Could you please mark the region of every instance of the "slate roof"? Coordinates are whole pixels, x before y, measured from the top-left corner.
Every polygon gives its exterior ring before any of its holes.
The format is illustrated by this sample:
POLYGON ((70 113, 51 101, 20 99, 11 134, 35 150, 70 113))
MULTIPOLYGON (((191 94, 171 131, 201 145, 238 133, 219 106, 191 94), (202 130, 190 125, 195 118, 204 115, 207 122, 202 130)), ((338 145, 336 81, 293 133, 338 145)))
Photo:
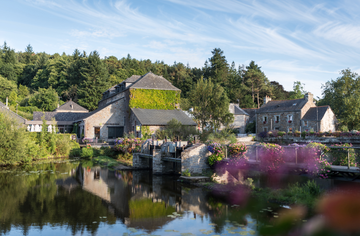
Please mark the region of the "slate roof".
POLYGON ((90 111, 76 103, 71 100, 67 102, 62 105, 58 108, 54 110, 54 112, 61 111, 72 111, 76 112, 77 111, 84 112, 88 112, 90 111))
POLYGON ((306 103, 307 102, 303 97, 302 99, 286 100, 278 100, 270 101, 259 108, 256 113, 261 114, 259 113, 275 112, 292 111, 296 111, 301 110, 306 103))
POLYGON ((6 107, 6 105, 1 102, 0 103, 0 112, 5 114, 7 115, 18 122, 18 123, 23 124, 25 124, 26 120, 26 119, 12 111, 6 107))
POLYGON ((249 122, 251 122, 255 121, 255 117, 256 111, 259 109, 255 108, 243 108, 242 110, 246 112, 248 115, 249 113, 249 122))
POLYGON ((234 114, 235 115, 245 115, 249 116, 249 114, 247 113, 236 104, 230 104, 230 112, 234 114))
POLYGON ((169 90, 181 90, 174 86, 167 80, 161 76, 160 76, 153 74, 151 71, 146 74, 142 76, 135 82, 133 84, 129 86, 129 88, 136 89, 150 89, 169 90))
POLYGON ((33 112, 33 120, 36 121, 41 121, 43 116, 45 115, 45 120, 47 121, 51 121, 53 117, 54 119, 55 117, 55 121, 75 121, 80 119, 90 113, 85 113, 67 112, 33 112))
POLYGON ((137 81, 141 76, 139 75, 132 75, 132 76, 128 78, 124 81, 122 82, 129 83, 133 83, 137 81))
POLYGON ((182 123, 184 125, 198 125, 181 110, 161 110, 149 109, 131 108, 132 111, 142 125, 167 125, 167 124, 170 120, 175 119, 182 123))
POLYGON ((303 120, 314 121, 318 120, 322 120, 325 114, 328 109, 331 109, 330 106, 326 105, 326 106, 313 107, 308 110, 302 119, 303 120))

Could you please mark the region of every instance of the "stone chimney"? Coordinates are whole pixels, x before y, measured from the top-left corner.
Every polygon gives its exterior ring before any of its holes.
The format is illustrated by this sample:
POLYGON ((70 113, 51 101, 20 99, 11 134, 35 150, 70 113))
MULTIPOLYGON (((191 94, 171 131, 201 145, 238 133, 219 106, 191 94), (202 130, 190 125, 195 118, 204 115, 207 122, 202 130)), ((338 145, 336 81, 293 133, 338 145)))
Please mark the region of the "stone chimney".
POLYGON ((304 99, 307 101, 311 101, 309 102, 313 103, 313 94, 309 92, 304 95, 304 99))
POLYGON ((266 104, 271 101, 271 98, 269 96, 265 96, 263 100, 264 104, 266 104))

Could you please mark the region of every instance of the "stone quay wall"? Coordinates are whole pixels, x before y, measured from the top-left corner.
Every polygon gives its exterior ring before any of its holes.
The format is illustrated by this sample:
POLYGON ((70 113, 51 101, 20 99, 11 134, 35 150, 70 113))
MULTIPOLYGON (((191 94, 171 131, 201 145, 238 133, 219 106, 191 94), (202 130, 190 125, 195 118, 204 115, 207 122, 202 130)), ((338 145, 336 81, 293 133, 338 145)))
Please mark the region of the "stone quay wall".
POLYGON ((210 168, 207 163, 208 155, 209 157, 210 153, 207 149, 207 146, 204 144, 196 144, 189 148, 184 150, 181 154, 181 172, 183 172, 187 170, 192 174, 202 174, 203 171, 210 168))

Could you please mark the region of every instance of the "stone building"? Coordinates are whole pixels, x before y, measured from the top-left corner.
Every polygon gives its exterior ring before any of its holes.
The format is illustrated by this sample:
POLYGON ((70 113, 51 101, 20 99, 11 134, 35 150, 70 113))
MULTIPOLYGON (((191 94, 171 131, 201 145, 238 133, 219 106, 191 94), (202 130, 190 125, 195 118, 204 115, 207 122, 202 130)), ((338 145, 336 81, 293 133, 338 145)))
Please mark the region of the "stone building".
POLYGON ((229 108, 230 114, 231 112, 234 116, 234 121, 229 126, 232 128, 237 129, 240 134, 244 134, 246 125, 249 120, 250 117, 248 113, 247 113, 236 104, 232 103, 230 103, 229 108))
POLYGON ((78 137, 90 139, 99 139, 111 141, 119 137, 123 137, 125 131, 127 133, 133 132, 136 137, 141 137, 141 131, 147 126, 152 133, 159 129, 163 129, 171 119, 176 119, 184 125, 196 126, 195 122, 179 109, 180 90, 171 84, 169 81, 162 77, 150 72, 142 76, 134 75, 119 84, 112 87, 103 93, 103 98, 99 101, 97 110, 90 112, 72 101, 66 103, 52 112, 38 113, 34 111, 34 121, 41 122, 41 117, 45 115, 45 119, 51 124, 53 118, 58 126, 63 126, 63 130, 70 133, 76 125, 78 137))
POLYGON ((256 121, 257 133, 264 131, 277 130, 289 132, 300 131, 308 131, 313 130, 316 132, 335 131, 336 122, 336 118, 333 112, 329 106, 317 107, 313 101, 313 95, 310 93, 306 93, 302 99, 288 100, 277 100, 271 101, 271 98, 266 96, 264 99, 264 103, 256 112, 256 121))
POLYGON ((89 113, 89 111, 71 100, 56 108, 53 112, 33 112, 33 121, 27 121, 26 123, 28 131, 33 132, 40 132, 42 128, 42 118, 44 117, 48 126, 48 131, 52 131, 55 126, 59 127, 58 128, 58 132, 63 133, 70 133, 74 131, 74 122, 89 113))

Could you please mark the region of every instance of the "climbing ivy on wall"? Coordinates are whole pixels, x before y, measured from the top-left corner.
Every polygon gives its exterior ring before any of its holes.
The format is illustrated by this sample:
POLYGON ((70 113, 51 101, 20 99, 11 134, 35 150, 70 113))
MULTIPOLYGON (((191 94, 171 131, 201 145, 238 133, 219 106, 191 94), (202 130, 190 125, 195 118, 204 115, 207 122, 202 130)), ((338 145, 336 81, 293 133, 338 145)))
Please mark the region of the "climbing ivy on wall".
POLYGON ((176 104, 179 104, 180 100, 180 91, 166 90, 143 89, 130 89, 130 102, 129 104, 130 108, 152 109, 163 110, 172 110, 176 108, 176 104))

